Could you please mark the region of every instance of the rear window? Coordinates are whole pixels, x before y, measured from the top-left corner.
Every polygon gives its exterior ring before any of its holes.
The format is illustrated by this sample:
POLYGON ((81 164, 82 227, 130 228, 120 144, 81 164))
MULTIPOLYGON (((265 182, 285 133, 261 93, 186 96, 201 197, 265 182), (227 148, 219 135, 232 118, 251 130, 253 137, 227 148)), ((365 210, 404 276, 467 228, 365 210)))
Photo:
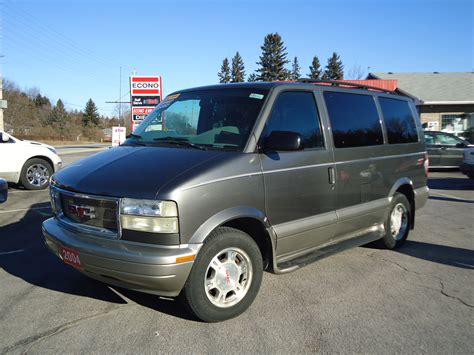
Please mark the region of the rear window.
POLYGON ((388 143, 391 144, 405 143, 418 142, 418 136, 414 117, 410 109, 408 102, 400 100, 382 97, 380 97, 379 100, 383 115, 387 132, 388 143))
POLYGON ((383 144, 383 136, 380 121, 375 103, 372 96, 347 93, 325 91, 324 96, 328 111, 332 129, 335 147, 338 148, 370 146, 383 144))

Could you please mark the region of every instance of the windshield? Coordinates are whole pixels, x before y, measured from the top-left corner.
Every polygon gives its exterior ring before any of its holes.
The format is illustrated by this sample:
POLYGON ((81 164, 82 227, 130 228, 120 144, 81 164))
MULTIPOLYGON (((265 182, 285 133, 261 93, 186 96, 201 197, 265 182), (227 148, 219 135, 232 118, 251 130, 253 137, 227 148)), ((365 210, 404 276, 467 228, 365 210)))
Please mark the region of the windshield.
POLYGON ((179 146, 190 147, 202 149, 216 149, 242 151, 247 141, 268 91, 259 89, 244 88, 232 89, 224 88, 222 89, 199 90, 173 94, 166 97, 145 119, 137 128, 125 144, 167 145, 172 144, 179 146))

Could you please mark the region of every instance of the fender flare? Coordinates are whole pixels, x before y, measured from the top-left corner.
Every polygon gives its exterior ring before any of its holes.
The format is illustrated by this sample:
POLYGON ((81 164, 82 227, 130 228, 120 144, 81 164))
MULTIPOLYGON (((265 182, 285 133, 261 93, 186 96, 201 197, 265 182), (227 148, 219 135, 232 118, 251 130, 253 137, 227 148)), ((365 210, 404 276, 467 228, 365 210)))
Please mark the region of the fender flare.
MULTIPOLYGON (((265 214, 261 211, 255 208, 242 206, 243 207, 234 207, 223 210, 217 213, 206 220, 193 234, 188 243, 191 244, 199 244, 203 243, 210 233, 216 228, 224 224, 229 221, 240 218, 252 218, 257 220, 261 222, 268 231, 271 227, 265 214)), ((272 239, 272 243, 274 242, 272 239)))
POLYGON ((413 183, 412 180, 406 177, 405 177, 398 179, 393 185, 388 196, 390 203, 395 193, 400 187, 404 185, 409 185, 414 191, 413 187, 413 183))

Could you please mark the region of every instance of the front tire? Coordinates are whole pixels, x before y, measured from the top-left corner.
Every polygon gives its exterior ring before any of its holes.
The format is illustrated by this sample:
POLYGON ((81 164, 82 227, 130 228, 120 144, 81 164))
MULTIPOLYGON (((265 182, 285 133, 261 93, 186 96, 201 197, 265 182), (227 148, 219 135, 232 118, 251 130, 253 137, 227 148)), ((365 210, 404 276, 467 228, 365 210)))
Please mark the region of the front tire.
POLYGON ((20 181, 24 188, 30 190, 40 190, 45 188, 49 185, 49 181, 51 176, 54 172, 52 166, 48 162, 43 159, 38 158, 34 158, 26 161, 22 169, 20 177, 20 181))
POLYGON ((411 219, 412 213, 410 203, 405 195, 398 192, 394 194, 391 204, 390 212, 384 225, 385 229, 385 236, 381 239, 377 241, 377 245, 382 248, 391 249, 395 249, 403 245, 407 238, 411 227, 411 219))
POLYGON ((248 234, 236 229, 225 227, 219 227, 210 234, 197 256, 190 274, 181 294, 184 303, 188 310, 201 320, 207 322, 218 322, 233 318, 244 312, 253 302, 260 288, 263 272, 263 261, 258 245, 248 234))

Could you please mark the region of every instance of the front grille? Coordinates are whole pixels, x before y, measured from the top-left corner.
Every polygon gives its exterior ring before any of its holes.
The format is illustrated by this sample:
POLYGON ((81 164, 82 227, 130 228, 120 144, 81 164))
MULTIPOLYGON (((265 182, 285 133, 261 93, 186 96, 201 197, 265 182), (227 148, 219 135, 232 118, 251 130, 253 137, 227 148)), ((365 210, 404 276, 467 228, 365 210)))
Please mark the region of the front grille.
POLYGON ((117 212, 118 206, 118 202, 114 200, 107 200, 88 196, 85 197, 70 195, 66 193, 60 192, 61 208, 64 216, 74 222, 94 227, 107 229, 116 232, 118 229, 117 212))

